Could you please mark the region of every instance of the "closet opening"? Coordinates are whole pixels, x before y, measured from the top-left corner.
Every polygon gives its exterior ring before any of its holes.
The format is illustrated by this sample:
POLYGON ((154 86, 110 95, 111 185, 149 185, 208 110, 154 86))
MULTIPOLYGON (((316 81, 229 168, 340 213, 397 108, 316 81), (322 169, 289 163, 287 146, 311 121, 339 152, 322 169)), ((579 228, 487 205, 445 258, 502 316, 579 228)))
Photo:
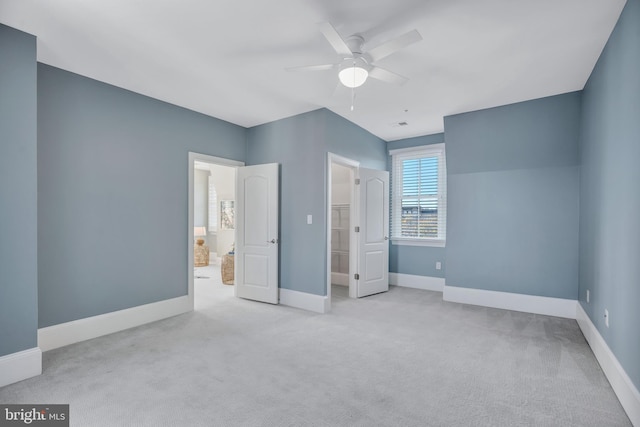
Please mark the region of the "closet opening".
POLYGON ((358 166, 357 162, 330 153, 328 160, 328 190, 327 195, 328 211, 327 244, 328 248, 327 289, 327 294, 330 304, 338 304, 342 300, 356 297, 356 284, 354 276, 357 263, 357 235, 354 222, 356 216, 355 188, 358 166))

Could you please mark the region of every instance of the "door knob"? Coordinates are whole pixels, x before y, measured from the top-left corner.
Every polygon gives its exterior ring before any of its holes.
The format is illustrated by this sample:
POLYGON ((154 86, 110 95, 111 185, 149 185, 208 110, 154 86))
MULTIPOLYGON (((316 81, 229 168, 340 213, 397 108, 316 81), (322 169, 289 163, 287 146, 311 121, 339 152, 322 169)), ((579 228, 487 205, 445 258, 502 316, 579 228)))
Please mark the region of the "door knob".
POLYGON ((278 243, 278 239, 273 239, 269 241, 267 241, 267 243, 271 243, 273 244, 278 243))
POLYGON ((389 239, 388 236, 384 236, 384 240, 388 240, 389 239))

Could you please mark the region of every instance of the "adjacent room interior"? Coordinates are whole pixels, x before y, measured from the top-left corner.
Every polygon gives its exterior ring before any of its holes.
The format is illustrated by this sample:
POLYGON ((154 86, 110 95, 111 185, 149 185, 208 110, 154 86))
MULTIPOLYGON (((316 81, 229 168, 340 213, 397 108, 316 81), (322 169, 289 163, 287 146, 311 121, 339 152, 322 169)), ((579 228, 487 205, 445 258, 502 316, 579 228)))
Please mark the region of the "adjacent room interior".
POLYGON ((228 298, 233 296, 234 274, 234 256, 235 234, 234 207, 236 190, 235 173, 235 167, 195 160, 194 165, 193 211, 194 235, 195 243, 193 247, 194 255, 194 309, 211 306, 216 298, 228 298))

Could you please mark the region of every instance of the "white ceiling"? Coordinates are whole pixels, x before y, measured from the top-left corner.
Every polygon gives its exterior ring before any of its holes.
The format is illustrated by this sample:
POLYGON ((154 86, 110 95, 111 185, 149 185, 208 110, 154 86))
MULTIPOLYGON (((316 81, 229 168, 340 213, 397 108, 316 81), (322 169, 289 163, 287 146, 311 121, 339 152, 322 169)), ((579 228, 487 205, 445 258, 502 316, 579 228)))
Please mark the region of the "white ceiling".
POLYGON ((0 22, 38 36, 38 61, 247 127, 325 107, 388 141, 443 131, 443 116, 578 90, 583 88, 623 8, 624 0, 171 0, 0 0, 0 22), (378 65, 410 78, 406 85, 398 87, 370 79, 356 91, 355 111, 350 111, 350 91, 337 87, 337 71, 290 73, 284 68, 337 61, 337 55, 318 29, 318 22, 330 21, 344 38, 357 32, 364 36, 366 49, 416 28, 424 40, 380 61, 378 65), (406 120, 408 126, 396 126, 406 120))

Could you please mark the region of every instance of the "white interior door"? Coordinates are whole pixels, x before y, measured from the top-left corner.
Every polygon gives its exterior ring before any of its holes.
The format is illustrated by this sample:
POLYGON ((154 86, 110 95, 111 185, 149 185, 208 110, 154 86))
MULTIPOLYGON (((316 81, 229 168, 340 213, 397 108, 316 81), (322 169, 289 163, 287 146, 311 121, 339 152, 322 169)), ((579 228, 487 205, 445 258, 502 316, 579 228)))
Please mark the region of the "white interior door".
POLYGON ((279 214, 278 204, 279 200, 279 164, 265 164, 238 168, 237 172, 235 273, 236 296, 240 297, 274 304, 278 304, 279 288, 278 278, 279 214))
POLYGON ((389 176, 388 171, 383 171, 360 168, 359 172, 360 184, 357 188, 359 192, 359 220, 358 265, 357 296, 362 297, 382 292, 389 291, 388 269, 389 247, 389 176))

